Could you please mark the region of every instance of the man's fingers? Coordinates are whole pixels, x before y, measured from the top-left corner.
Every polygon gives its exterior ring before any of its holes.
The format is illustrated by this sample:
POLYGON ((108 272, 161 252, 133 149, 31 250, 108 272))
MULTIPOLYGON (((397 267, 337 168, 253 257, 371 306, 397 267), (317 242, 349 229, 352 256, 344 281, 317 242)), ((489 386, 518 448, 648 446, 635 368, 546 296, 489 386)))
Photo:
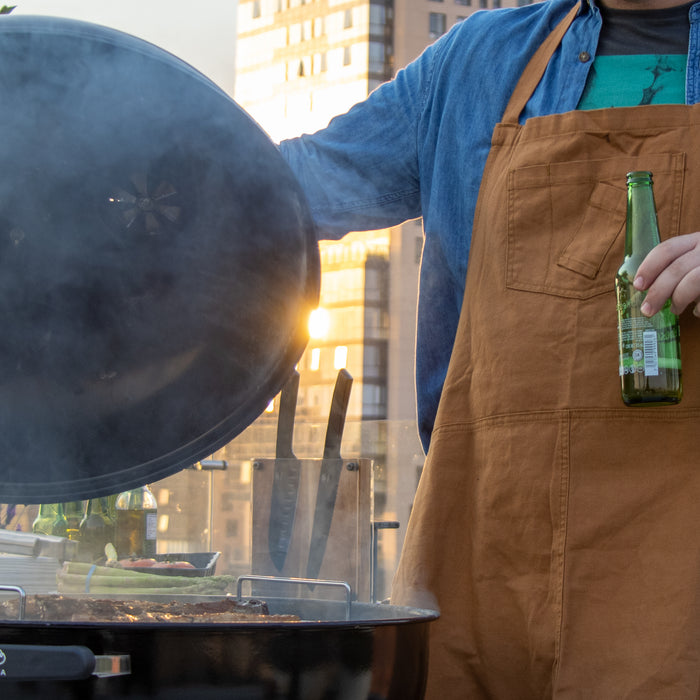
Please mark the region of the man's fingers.
MULTIPOLYGON (((671 298, 672 302, 671 310, 676 314, 680 314, 690 305, 695 305, 700 299, 700 267, 697 266, 687 271, 685 275, 680 280, 673 291, 671 298)), ((699 312, 696 308, 693 313, 697 316, 699 312)))
POLYGON ((682 313, 688 305, 700 300, 700 233, 694 233, 669 239, 654 248, 647 256, 640 266, 634 283, 636 288, 648 291, 641 311, 647 315, 652 315, 660 310, 668 299, 672 299, 672 311, 677 314, 682 313))
POLYGON ((700 233, 674 237, 665 241, 653 248, 640 265, 635 278, 635 286, 639 289, 646 289, 651 285, 662 271, 678 258, 694 250, 700 243, 700 233))
POLYGON ((672 312, 679 314, 691 303, 700 297, 700 255, 696 261, 694 256, 687 254, 675 260, 661 271, 653 282, 647 289, 645 301, 649 308, 644 308, 643 312, 651 315, 659 311, 669 298, 672 302, 672 312))

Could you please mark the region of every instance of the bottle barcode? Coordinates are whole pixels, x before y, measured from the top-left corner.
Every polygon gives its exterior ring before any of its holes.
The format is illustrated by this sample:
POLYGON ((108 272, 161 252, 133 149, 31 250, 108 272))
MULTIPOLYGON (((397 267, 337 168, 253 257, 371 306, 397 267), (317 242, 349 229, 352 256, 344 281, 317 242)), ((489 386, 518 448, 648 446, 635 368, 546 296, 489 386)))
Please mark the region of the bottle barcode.
POLYGON ((658 357, 657 334, 655 330, 644 330, 643 335, 644 367, 644 372, 645 376, 658 376, 658 357))

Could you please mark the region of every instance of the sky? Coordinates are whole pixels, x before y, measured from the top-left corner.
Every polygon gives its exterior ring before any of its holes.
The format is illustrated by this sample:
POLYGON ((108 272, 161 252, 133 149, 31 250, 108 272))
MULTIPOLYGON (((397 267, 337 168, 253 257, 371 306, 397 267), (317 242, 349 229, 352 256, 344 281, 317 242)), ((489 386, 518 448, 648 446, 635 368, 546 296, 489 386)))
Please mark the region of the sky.
POLYGON ((232 96, 234 91, 236 20, 237 0, 6 0, 3 4, 17 6, 12 14, 49 15, 64 17, 102 24, 134 35, 157 45, 174 54, 206 75, 232 96))

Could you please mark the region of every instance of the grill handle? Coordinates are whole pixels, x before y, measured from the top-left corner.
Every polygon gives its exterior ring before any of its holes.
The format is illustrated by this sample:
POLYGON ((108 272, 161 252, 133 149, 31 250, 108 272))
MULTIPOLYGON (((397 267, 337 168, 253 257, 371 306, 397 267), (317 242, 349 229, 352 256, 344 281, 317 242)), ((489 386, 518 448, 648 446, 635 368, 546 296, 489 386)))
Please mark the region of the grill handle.
POLYGON ((19 597, 18 610, 18 620, 23 621, 26 613, 26 593, 22 587, 18 586, 1 584, 0 587, 0 592, 16 593, 19 597))
POLYGON ((62 681, 82 680, 94 675, 100 677, 127 675, 131 672, 130 655, 95 656, 87 647, 75 645, 58 646, 4 644, 0 646, 0 689, 5 681, 35 681, 39 680, 62 681))
POLYGON ((342 581, 298 578, 287 577, 267 576, 251 574, 239 576, 237 583, 237 598, 239 602, 242 598, 242 585, 244 581, 255 582, 264 582, 276 584, 300 584, 341 588, 345 594, 345 620, 351 620, 352 598, 352 587, 346 582, 342 581))

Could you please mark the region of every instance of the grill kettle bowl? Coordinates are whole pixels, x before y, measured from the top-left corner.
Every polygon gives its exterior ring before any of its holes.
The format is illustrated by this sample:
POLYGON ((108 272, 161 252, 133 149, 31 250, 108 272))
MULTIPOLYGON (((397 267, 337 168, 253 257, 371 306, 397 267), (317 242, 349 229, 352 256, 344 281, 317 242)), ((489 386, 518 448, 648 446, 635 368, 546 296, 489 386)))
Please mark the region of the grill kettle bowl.
POLYGON ((122 676, 76 680, 34 680, 17 682, 0 678, 3 699, 39 700, 49 696, 56 700, 79 697, 87 700, 173 698, 215 698, 308 700, 312 698, 352 700, 419 700, 423 697, 428 660, 427 631, 436 614, 430 611, 380 604, 352 603, 352 619, 345 620, 345 604, 331 600, 291 599, 267 599, 270 613, 299 615, 303 622, 264 622, 221 624, 121 623, 75 623, 0 622, 0 648, 8 644, 87 647, 95 655, 129 655, 132 672, 122 676))

